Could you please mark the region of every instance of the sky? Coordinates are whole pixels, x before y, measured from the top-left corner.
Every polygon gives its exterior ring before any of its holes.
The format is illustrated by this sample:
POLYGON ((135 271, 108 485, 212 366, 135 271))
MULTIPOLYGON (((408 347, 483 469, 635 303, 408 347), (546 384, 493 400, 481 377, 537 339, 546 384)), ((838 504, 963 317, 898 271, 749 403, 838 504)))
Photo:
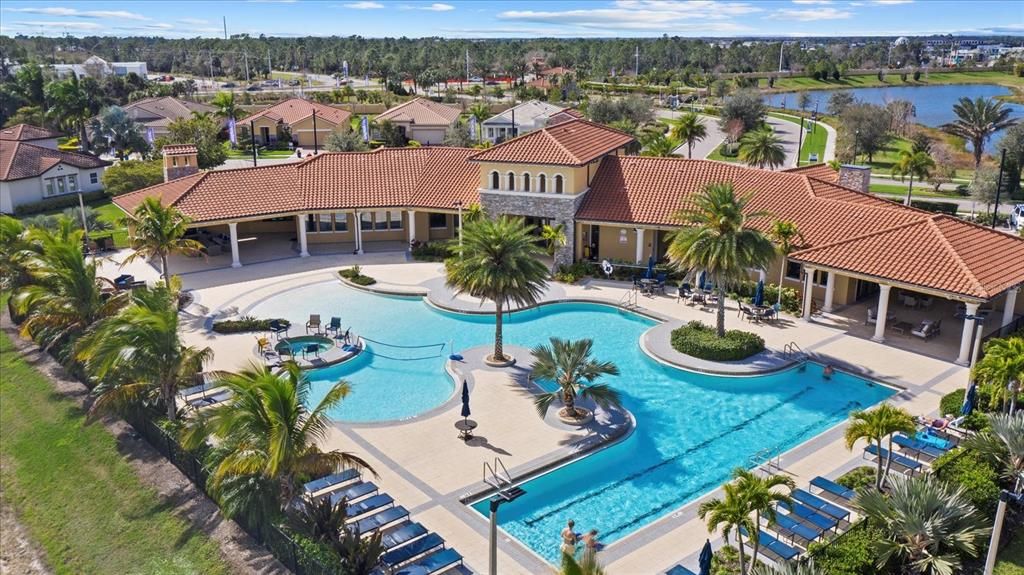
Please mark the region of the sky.
POLYGON ((758 0, 736 1, 696 0, 525 0, 516 1, 408 0, 264 0, 208 1, 28 1, 6 0, 0 5, 0 34, 65 35, 163 36, 168 37, 223 36, 223 17, 227 16, 227 33, 291 37, 313 35, 319 36, 410 37, 436 36, 474 38, 515 37, 646 37, 663 35, 709 37, 765 36, 769 37, 964 34, 1008 34, 1024 36, 1024 2, 1017 0, 758 0))

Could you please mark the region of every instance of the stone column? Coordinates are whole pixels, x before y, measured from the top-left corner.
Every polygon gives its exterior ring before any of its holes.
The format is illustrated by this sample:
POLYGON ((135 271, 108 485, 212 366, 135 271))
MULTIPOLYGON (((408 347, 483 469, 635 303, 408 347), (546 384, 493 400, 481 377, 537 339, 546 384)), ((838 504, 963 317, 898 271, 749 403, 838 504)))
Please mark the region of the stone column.
POLYGON ((307 239, 306 214, 300 214, 296 216, 297 230, 300 252, 300 257, 308 257, 309 255, 307 243, 307 239))
POLYGON ((415 210, 408 210, 407 213, 408 224, 408 228, 409 250, 411 251, 412 247, 412 243, 416 240, 416 223, 415 218, 416 214, 415 210))
POLYGON ((966 313, 960 346, 958 356, 955 363, 964 366, 969 365, 970 359, 970 352, 976 324, 976 320, 967 318, 966 316, 974 316, 977 312, 979 308, 979 304, 975 303, 966 303, 966 313))
POLYGON ((641 228, 636 228, 636 238, 635 263, 640 264, 644 262, 644 257, 645 245, 644 234, 645 230, 641 228))
MULTIPOLYGON (((1001 326, 1005 328, 1007 326, 1012 322, 1014 318, 1015 306, 1019 291, 1020 288, 1012 288, 1006 292, 1006 300, 1004 304, 1001 326)), ((1006 330, 1001 331, 1001 335, 1006 335, 1006 330)))
POLYGON ((229 226, 232 260, 232 267, 237 268, 242 266, 239 256, 239 252, 237 228, 237 222, 232 222, 228 224, 229 226))
POLYGON ((884 336, 887 319, 889 299, 891 287, 890 285, 880 284, 880 290, 876 318, 875 332, 871 340, 880 343, 884 342, 884 336))
POLYGON ((811 318, 811 311, 813 295, 813 283, 814 269, 805 266, 804 270, 805 274, 803 284, 803 296, 802 319, 809 322, 811 318))
POLYGON ((823 311, 831 313, 833 310, 834 293, 836 272, 830 271, 827 274, 826 289, 823 307, 823 311))
POLYGON ((355 232, 356 250, 357 254, 364 254, 363 249, 361 227, 361 222, 360 213, 357 211, 354 212, 355 228, 355 232))

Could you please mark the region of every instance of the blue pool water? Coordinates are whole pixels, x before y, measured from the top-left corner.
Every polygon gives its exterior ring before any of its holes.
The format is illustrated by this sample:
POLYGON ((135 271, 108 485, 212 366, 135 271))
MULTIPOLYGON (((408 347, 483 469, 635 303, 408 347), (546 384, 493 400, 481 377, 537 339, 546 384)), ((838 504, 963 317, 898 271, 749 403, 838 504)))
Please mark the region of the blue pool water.
MULTIPOLYGON (((648 358, 638 347, 639 337, 655 323, 641 316, 598 304, 564 303, 513 314, 504 331, 505 342, 529 348, 554 336, 566 338, 593 337, 595 357, 617 363, 623 375, 606 379, 621 392, 625 407, 635 415, 637 428, 625 441, 525 483, 526 496, 501 508, 500 524, 506 531, 545 558, 554 562, 558 554, 558 535, 566 520, 572 517, 580 530, 599 529, 601 541, 610 544, 725 482, 734 467, 749 465, 750 457, 767 448, 777 454, 808 439, 845 419, 850 410, 864 408, 890 396, 894 390, 839 372, 826 382, 817 364, 760 377, 732 378, 696 374, 667 367, 648 358)), ((467 316, 438 311, 419 299, 380 297, 328 282, 300 288, 263 302, 245 313, 259 317, 284 317, 296 323, 311 314, 338 315, 359 334, 388 344, 421 345, 454 340, 456 350, 493 343, 493 317, 467 316)), ((398 361, 369 353, 352 362, 310 372, 321 392, 340 377, 352 382, 353 392, 333 417, 351 422, 409 418, 446 402, 455 390, 442 365, 450 350, 398 348, 370 343, 371 352, 403 358, 434 357, 412 361, 398 361)), ((474 506, 486 514, 486 502, 474 506)))

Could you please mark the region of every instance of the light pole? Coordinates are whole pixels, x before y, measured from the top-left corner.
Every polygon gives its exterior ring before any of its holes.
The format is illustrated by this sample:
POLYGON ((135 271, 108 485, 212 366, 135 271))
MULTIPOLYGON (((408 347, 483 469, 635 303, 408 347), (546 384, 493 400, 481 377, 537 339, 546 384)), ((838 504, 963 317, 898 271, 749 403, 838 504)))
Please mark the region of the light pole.
POLYGON ((977 314, 973 315, 965 315, 965 321, 975 321, 975 338, 970 365, 972 369, 977 362, 982 342, 982 332, 984 328, 984 323, 987 317, 985 314, 977 314))
MULTIPOLYGON (((1004 521, 1006 510, 1006 506, 1009 501, 1020 502, 1021 494, 1011 493, 1003 489, 1000 493, 998 505, 983 573, 986 575, 992 575, 998 550, 1002 527, 1004 521)), ((1018 477, 1018 485, 1020 480, 1018 477)))
POLYGON ((463 236, 462 232, 463 228, 463 215, 462 210, 464 205, 462 201, 455 201, 452 205, 457 208, 458 212, 458 236, 459 248, 462 249, 463 240, 463 236))
POLYGON ((497 562, 497 536, 498 526, 497 515, 500 505, 510 502, 526 494, 526 492, 520 488, 513 488, 509 490, 500 491, 489 500, 489 569, 488 571, 489 575, 498 575, 497 562))
POLYGON ((87 252, 88 251, 89 243, 89 233, 84 203, 83 194, 81 190, 77 192, 80 209, 80 214, 83 231, 83 241, 87 252))

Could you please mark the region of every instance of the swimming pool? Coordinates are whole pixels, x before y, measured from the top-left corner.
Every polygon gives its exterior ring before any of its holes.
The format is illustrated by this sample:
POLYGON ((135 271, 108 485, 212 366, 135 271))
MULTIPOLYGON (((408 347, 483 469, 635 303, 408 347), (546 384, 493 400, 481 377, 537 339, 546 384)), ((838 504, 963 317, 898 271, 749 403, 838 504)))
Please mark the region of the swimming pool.
MULTIPOLYGON (((651 360, 638 346, 639 336, 656 322, 603 304, 561 303, 513 314, 505 324, 505 343, 527 347, 546 342, 549 337, 594 338, 594 357, 615 362, 623 375, 605 379, 621 392, 624 406, 634 414, 638 426, 626 440, 523 484, 527 495, 501 508, 500 526, 550 562, 558 558, 558 534, 569 517, 583 530, 598 529, 603 543, 612 543, 723 483, 736 466, 748 467, 751 456, 769 448, 775 455, 808 439, 845 419, 849 411, 881 402, 895 391, 841 372, 824 381, 819 364, 757 377, 721 377, 681 371, 651 360)), ((389 345, 369 343, 369 352, 350 362, 309 373, 321 394, 339 377, 351 381, 354 391, 331 417, 347 421, 377 421, 411 417, 443 404, 455 390, 443 367, 450 348, 396 348, 391 345, 422 345, 453 341, 455 351, 493 342, 493 317, 456 314, 439 311, 418 298, 398 298, 364 293, 331 281, 299 288, 266 301, 245 312, 258 317, 283 317, 296 322, 313 313, 340 315, 344 326, 352 325, 354 332, 389 345), (405 361, 389 358, 425 358, 405 361)), ((486 502, 474 507, 486 514, 486 502)))

